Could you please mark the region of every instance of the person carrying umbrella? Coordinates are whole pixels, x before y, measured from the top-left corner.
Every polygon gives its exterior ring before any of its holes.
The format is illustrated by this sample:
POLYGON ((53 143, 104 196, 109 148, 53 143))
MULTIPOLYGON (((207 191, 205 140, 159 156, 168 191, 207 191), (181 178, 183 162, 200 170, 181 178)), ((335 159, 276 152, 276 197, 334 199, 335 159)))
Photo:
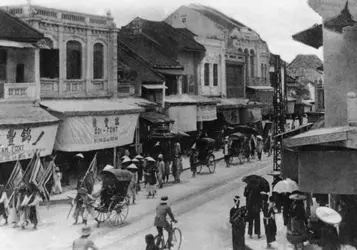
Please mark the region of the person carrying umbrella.
POLYGON ((263 216, 263 220, 265 231, 267 243, 267 248, 271 247, 271 243, 275 241, 276 241, 277 226, 276 225, 275 216, 274 205, 275 205, 273 197, 271 195, 268 199, 268 195, 269 194, 265 193, 263 194, 267 197, 263 200, 262 208, 263 216))
POLYGON ((316 214, 317 216, 323 223, 321 230, 321 239, 320 243, 322 247, 322 250, 340 250, 341 246, 339 241, 339 237, 335 225, 337 225, 341 222, 342 218, 338 212, 330 208, 326 207, 318 207, 316 210, 316 214))
POLYGON ((259 240, 261 238, 260 221, 260 210, 261 198, 260 193, 261 191, 257 182, 249 182, 244 191, 244 195, 246 198, 247 209, 248 211, 247 215, 248 227, 248 234, 252 239, 253 229, 253 224, 254 226, 254 232, 257 236, 259 240))

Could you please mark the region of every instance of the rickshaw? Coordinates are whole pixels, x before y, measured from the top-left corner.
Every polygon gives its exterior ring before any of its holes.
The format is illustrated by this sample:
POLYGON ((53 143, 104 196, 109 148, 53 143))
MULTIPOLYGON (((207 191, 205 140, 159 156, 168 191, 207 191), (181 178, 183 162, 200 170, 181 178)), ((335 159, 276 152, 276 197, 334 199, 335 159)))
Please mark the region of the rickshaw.
POLYGON ((243 133, 236 132, 236 133, 231 134, 228 139, 229 139, 229 145, 230 143, 229 152, 229 164, 232 164, 234 156, 235 157, 239 158, 240 164, 243 164, 244 154, 244 145, 245 135, 241 134, 243 133))
POLYGON ((202 170, 202 166, 205 165, 208 167, 210 173, 214 173, 216 168, 215 157, 213 153, 213 151, 215 147, 215 140, 211 138, 200 138, 196 143, 196 148, 198 152, 198 161, 196 165, 197 165, 197 173, 200 173, 202 170))
POLYGON ((129 208, 129 198, 127 194, 129 184, 132 178, 132 173, 126 170, 116 169, 109 169, 101 171, 102 181, 102 187, 99 196, 95 205, 95 210, 97 214, 96 218, 97 218, 99 222, 103 222, 107 221, 114 225, 118 225, 122 224, 125 220, 128 214, 129 208))

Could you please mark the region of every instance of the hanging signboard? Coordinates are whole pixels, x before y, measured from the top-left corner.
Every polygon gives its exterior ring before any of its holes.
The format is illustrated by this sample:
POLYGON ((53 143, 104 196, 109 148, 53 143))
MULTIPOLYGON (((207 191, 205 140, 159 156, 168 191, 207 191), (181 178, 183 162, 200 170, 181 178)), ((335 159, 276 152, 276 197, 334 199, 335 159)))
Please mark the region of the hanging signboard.
POLYGON ((196 131, 197 129, 197 110, 196 105, 190 105, 186 106, 174 106, 169 108, 168 111, 168 115, 171 119, 175 121, 173 125, 172 126, 172 131, 175 132, 185 132, 196 131))
POLYGON ((216 106, 214 105, 201 105, 197 106, 197 120, 198 122, 203 121, 212 121, 217 119, 217 113, 216 106))
POLYGON ((227 123, 231 125, 235 125, 240 124, 240 120, 239 109, 230 109, 226 110, 223 110, 222 112, 224 119, 227 123))
POLYGON ((28 126, 3 129, 0 129, 0 162, 6 162, 33 158, 34 152, 38 151, 41 157, 49 155, 52 153, 53 148, 57 131, 58 125, 50 125, 35 127, 28 126))
POLYGON ((75 117, 67 117, 59 126, 54 149, 67 152, 86 151, 116 147, 126 145, 133 143, 134 136, 139 114, 128 114, 126 115, 93 116, 75 117))

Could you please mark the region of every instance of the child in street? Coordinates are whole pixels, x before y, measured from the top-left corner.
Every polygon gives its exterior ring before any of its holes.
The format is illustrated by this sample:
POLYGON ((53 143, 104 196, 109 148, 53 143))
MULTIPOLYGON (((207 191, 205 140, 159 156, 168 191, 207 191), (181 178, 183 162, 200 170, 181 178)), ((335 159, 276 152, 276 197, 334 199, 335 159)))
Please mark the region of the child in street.
POLYGON ((59 193, 60 194, 63 192, 61 182, 62 178, 62 174, 59 168, 57 167, 56 167, 54 172, 53 175, 54 184, 52 189, 52 193, 57 194, 59 193))
POLYGON ((72 249, 75 250, 81 250, 85 249, 98 250, 98 249, 92 240, 88 239, 88 236, 89 238, 91 232, 91 228, 89 227, 83 227, 81 231, 81 237, 73 242, 72 249))
POLYGON ((159 250, 159 247, 155 244, 155 240, 153 235, 151 234, 149 234, 145 236, 146 246, 146 250, 159 250))
POLYGON ((78 217, 81 216, 83 221, 83 224, 87 225, 88 215, 88 214, 92 216, 97 222, 98 224, 97 226, 99 227, 99 223, 100 223, 95 216, 93 205, 95 201, 95 199, 92 195, 88 194, 88 193, 87 189, 82 187, 78 191, 76 198, 72 201, 72 206, 76 205, 75 211, 73 216, 75 220, 74 224, 77 224, 78 220, 78 217))

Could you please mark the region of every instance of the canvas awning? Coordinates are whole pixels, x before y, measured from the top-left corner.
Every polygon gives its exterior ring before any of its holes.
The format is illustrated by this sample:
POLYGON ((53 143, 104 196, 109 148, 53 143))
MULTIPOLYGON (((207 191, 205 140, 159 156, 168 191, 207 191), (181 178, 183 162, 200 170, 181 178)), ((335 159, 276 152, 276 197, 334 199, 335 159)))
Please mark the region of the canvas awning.
POLYGON ((212 98, 217 101, 218 101, 217 106, 217 107, 221 109, 236 108, 244 107, 248 105, 249 101, 249 99, 241 98, 212 98))
POLYGON ((308 131, 313 125, 313 123, 310 123, 303 125, 295 129, 293 129, 289 131, 279 134, 273 137, 276 138, 281 138, 279 137, 286 138, 291 137, 302 133, 308 131))
POLYGON ((145 87, 144 88, 152 90, 163 90, 164 88, 167 89, 167 86, 160 84, 145 84, 141 86, 145 87))
POLYGON ((274 91, 274 88, 270 86, 247 86, 247 88, 257 91, 267 91, 271 92, 269 91, 274 91))
POLYGON ((35 46, 31 45, 33 44, 22 42, 18 42, 7 40, 0 40, 0 47, 4 47, 21 48, 35 48, 35 46))
POLYGON ((158 72, 162 74, 171 75, 179 76, 184 74, 184 69, 182 68, 174 68, 172 69, 154 69, 158 72))
POLYGON ((313 26, 292 36, 294 40, 302 43, 309 46, 313 47, 317 49, 323 46, 323 29, 322 24, 316 24, 313 26))
POLYGON ((141 118, 153 124, 171 123, 174 123, 174 120, 170 119, 167 115, 157 112, 145 112, 140 114, 140 118, 141 118))

